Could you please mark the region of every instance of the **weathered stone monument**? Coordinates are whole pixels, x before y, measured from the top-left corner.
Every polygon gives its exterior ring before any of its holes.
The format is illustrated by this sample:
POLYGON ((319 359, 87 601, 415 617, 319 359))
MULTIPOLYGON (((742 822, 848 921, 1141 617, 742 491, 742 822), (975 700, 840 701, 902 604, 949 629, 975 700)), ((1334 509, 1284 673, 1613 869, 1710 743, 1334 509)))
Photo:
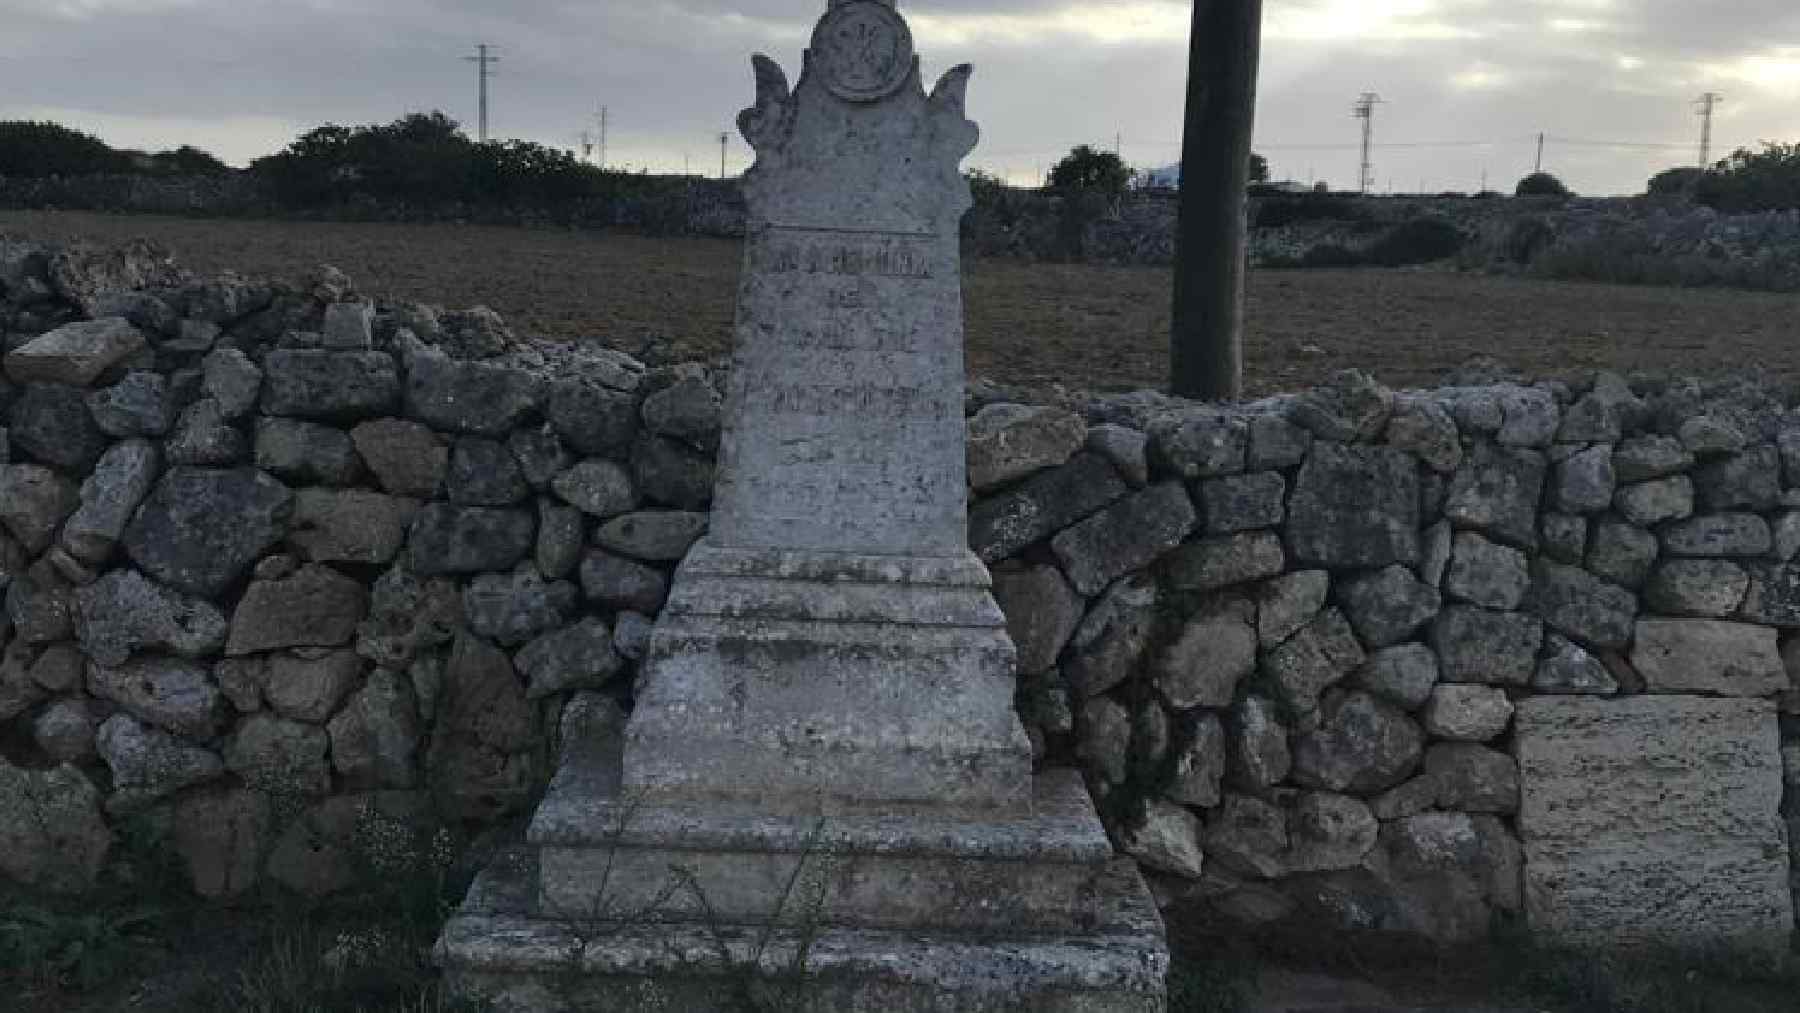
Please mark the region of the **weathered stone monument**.
POLYGON ((439 946, 453 985, 510 1009, 731 1009, 733 989, 779 989, 778 1008, 796 1010, 1159 1011, 1167 960, 1160 921, 1132 864, 1117 860, 1078 778, 1032 775, 1030 747, 1012 707, 1014 654, 984 566, 967 548, 962 314, 957 225, 971 200, 958 168, 978 137, 962 108, 969 67, 950 69, 927 96, 908 27, 890 0, 830 0, 793 90, 774 61, 756 57, 757 102, 738 122, 758 156, 744 183, 750 223, 711 532, 684 560, 654 634, 629 720, 595 701, 585 720, 567 721, 564 762, 519 852, 486 871, 439 946))

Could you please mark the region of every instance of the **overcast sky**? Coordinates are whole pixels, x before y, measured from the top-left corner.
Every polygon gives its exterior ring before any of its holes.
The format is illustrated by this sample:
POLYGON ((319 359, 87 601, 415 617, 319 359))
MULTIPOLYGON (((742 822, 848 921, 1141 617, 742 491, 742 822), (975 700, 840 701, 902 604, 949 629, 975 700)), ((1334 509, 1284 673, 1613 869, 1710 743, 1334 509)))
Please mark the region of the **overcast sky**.
MULTIPOLYGON (((442 109, 473 130, 476 118, 475 43, 498 47, 491 102, 493 134, 575 148, 603 103, 609 108, 609 165, 718 172, 718 136, 754 94, 747 55, 767 52, 797 76, 802 48, 826 0, 0 0, 0 118, 47 118, 93 132, 118 145, 159 149, 192 142, 240 165, 322 122, 382 123, 410 111, 442 109)), ((1719 150, 1767 139, 1800 140, 1800 0, 1267 0, 1256 142, 1281 177, 1355 185, 1358 129, 1349 109, 1360 91, 1379 92, 1376 162, 1377 187, 1473 190, 1483 181, 1507 187, 1532 166, 1538 132, 1548 134, 1545 165, 1582 193, 1633 192, 1657 169, 1695 161, 1701 125, 1691 102, 1705 91, 1724 93, 1716 128, 1719 150)), ((1119 145, 1129 164, 1160 167, 1178 157, 1190 5, 1161 0, 902 0, 930 78, 956 62, 976 65, 968 105, 984 136, 970 163, 1027 183, 1074 144, 1119 145)), ((731 172, 742 170, 747 151, 733 131, 727 154, 731 172)))

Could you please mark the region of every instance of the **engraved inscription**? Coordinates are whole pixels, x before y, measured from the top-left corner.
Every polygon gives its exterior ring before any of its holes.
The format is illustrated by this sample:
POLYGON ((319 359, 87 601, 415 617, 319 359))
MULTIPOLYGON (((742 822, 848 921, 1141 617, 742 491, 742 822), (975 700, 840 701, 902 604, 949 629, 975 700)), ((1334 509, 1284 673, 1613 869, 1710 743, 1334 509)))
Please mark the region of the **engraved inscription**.
POLYGON ((752 268, 766 275, 801 274, 927 279, 935 277, 927 245, 917 240, 872 235, 867 238, 829 234, 795 235, 775 234, 756 244, 752 268))

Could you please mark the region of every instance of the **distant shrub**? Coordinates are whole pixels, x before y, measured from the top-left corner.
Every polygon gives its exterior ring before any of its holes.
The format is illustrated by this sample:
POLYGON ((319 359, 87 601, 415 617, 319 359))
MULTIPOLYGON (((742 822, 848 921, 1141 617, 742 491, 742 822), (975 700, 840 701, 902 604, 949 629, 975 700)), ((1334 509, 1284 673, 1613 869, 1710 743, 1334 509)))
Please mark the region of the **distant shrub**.
POLYGON ((1268 199, 1259 207, 1253 226, 1257 228, 1277 228, 1301 222, 1316 221, 1355 221, 1362 217, 1350 201, 1325 193, 1316 193, 1268 199))
POLYGON ((1441 218, 1421 217, 1406 221, 1373 243, 1365 255, 1369 262, 1386 268, 1429 263, 1454 257, 1461 249, 1465 241, 1464 235, 1455 225, 1441 218))
POLYGON ((1522 197, 1540 196, 1553 197, 1566 197, 1573 196, 1572 191, 1553 175, 1546 172, 1536 172, 1521 179, 1515 189, 1515 195, 1522 197))
POLYGON ((1703 170, 1691 167, 1667 169, 1652 177, 1647 183, 1646 194, 1653 196, 1674 196, 1691 194, 1696 188, 1704 174, 1703 170))
POLYGON ((1694 199, 1698 203, 1726 213, 1800 209, 1800 144, 1765 143, 1760 153, 1741 148, 1701 176, 1695 184, 1694 199))
POLYGON ((1541 251, 1553 244, 1556 238, 1553 228, 1543 218, 1532 217, 1518 219, 1511 224, 1501 242, 1501 253, 1508 262, 1522 265, 1531 263, 1541 251))
POLYGON ((1058 188, 1096 191, 1113 196, 1123 195, 1135 174, 1116 153, 1100 151, 1088 145, 1081 145, 1074 148, 1052 168, 1049 177, 1049 185, 1058 188))
POLYGON ((112 148, 97 137, 50 122, 24 121, 0 121, 0 176, 38 178, 130 172, 132 164, 129 156, 112 148))

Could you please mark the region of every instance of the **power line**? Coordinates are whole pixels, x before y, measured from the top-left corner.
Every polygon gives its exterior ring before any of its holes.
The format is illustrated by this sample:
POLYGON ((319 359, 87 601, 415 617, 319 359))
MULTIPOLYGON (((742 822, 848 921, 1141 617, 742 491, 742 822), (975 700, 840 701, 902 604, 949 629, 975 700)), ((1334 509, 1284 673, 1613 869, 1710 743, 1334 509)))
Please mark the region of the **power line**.
POLYGON ((500 57, 490 55, 491 46, 487 44, 477 44, 478 55, 462 57, 465 62, 473 62, 478 65, 479 87, 479 139, 483 144, 489 140, 489 112, 488 89, 489 69, 491 65, 500 61, 500 57))
POLYGON ((1375 106, 1384 102, 1375 92, 1364 92, 1353 107, 1353 116, 1362 121, 1362 150, 1359 184, 1359 191, 1366 194, 1373 181, 1373 166, 1371 155, 1375 106))

